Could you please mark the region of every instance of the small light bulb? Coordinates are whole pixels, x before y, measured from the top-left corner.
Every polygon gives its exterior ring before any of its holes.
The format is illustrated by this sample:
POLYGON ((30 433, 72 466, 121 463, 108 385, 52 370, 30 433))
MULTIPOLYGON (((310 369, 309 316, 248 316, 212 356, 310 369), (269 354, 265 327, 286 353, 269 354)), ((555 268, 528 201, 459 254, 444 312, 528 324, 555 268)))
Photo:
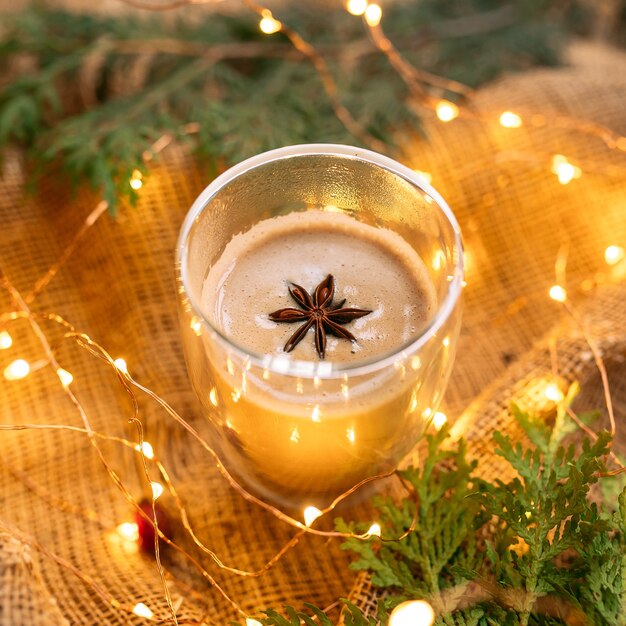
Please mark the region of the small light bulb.
POLYGON ((154 500, 158 499, 162 494, 164 490, 163 486, 160 483, 152 481, 151 484, 152 491, 153 497, 154 500))
POLYGON ((416 600, 400 603, 392 612, 389 619, 388 626, 432 626, 435 620, 435 613, 431 605, 427 602, 423 600, 416 600))
POLYGON ((440 411, 436 411, 434 415, 432 421, 433 425, 438 432, 441 429, 447 421, 447 417, 446 414, 440 411))
POLYGON ((137 603, 131 611, 138 616, 148 618, 152 618, 154 614, 144 603, 137 603))
POLYGON ((264 10, 262 13, 262 18, 259 23, 259 27, 262 32, 266 34, 273 34, 281 30, 282 26, 280 22, 273 17, 272 13, 268 10, 264 10))
POLYGON ((297 427, 294 427, 291 433, 290 437, 290 441, 294 443, 298 443, 300 438, 300 435, 297 427))
POLYGON ((0 350, 7 349, 11 347, 13 343, 13 341, 11 335, 6 331, 1 331, 0 334, 0 350))
MULTIPOLYGON (((608 265, 615 265, 624 259, 626 253, 623 247, 615 245, 611 245, 606 248, 604 253, 604 257, 605 261, 608 265)), ((0 335, 0 341, 1 339, 1 333, 0 335)))
POLYGON ((373 523, 370 527, 367 533, 367 535, 381 537, 381 528, 379 524, 377 523, 373 523))
POLYGON ((128 374, 128 370, 126 361, 122 358, 118 358, 114 360, 114 364, 116 368, 120 371, 125 374, 128 374))
POLYGON ((567 292, 561 285, 555 285, 550 288, 549 293, 549 297, 554 300, 558 302, 564 302, 567 298, 567 292))
POLYGON ((544 391, 544 395, 550 400, 554 402, 559 402, 564 398, 563 394, 560 390, 556 384, 549 384, 544 391))
POLYGON ((565 156, 558 154, 553 156, 551 171, 556 174, 558 180, 562 185, 566 185, 574 179, 580 177, 582 173, 580 168, 570 163, 565 156))
POLYGON ((364 13, 365 19, 369 27, 374 27, 379 25, 382 17, 382 9, 379 5, 375 3, 370 3, 367 7, 364 13))
POLYGON ((440 121, 444 122, 448 122, 453 120, 459 116, 459 110, 458 106, 451 102, 446 100, 441 100, 436 104, 435 112, 440 121))
POLYGON ((346 437, 350 443, 355 443, 356 435, 355 437, 355 432, 354 428, 347 428, 346 433, 346 437))
POLYGON ((316 404, 313 408, 311 412, 311 420, 318 423, 321 421, 320 416, 320 409, 319 405, 316 404))
POLYGON ((218 405, 217 389, 214 387, 210 389, 209 395, 209 399, 211 403, 214 407, 217 407, 218 405))
POLYGON ((346 4, 346 10, 352 15, 356 16, 360 16, 364 14, 367 8, 368 4, 367 0, 348 0, 346 4))
POLYGON ((313 522, 324 513, 314 506, 309 506, 304 509, 304 519, 306 527, 310 527, 313 522))
POLYGON ((30 370, 30 365, 26 360, 22 359, 17 359, 10 363, 4 370, 4 375, 6 379, 11 381, 20 379, 24 378, 29 374, 30 370))
POLYGON ((56 372, 63 386, 63 387, 67 388, 73 381, 73 375, 68 371, 62 368, 57 368, 56 372))
POLYGON ((198 317, 194 316, 191 321, 190 324, 191 329, 193 330, 196 335, 197 336, 201 336, 202 332, 202 323, 200 319, 198 317))
POLYGON ((130 522, 126 522, 117 526, 116 532, 124 539, 130 541, 137 541, 139 538, 139 533, 138 524, 130 522))
POLYGON ((145 457, 150 460, 154 458, 154 451, 152 446, 148 441, 143 441, 142 444, 137 444, 134 449, 139 452, 142 452, 145 457))
POLYGON ((504 111, 500 116, 499 121, 502 126, 506 128, 518 128, 522 126, 522 118, 517 114, 511 111, 504 111))
POLYGON ((133 172, 129 183, 132 189, 137 190, 141 188, 143 184, 142 179, 143 175, 139 170, 135 169, 133 172))
POLYGON ((249 618, 246 618, 246 626, 263 626, 262 623, 255 619, 251 618, 247 617, 249 618))

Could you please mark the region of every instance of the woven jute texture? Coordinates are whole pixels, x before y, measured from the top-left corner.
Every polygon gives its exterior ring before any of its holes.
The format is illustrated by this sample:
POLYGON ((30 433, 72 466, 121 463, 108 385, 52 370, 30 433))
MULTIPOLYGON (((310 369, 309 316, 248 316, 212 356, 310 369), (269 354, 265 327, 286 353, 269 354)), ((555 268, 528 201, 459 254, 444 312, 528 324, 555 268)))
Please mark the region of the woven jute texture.
MULTIPOLYGON (((581 407, 602 407, 602 392, 593 359, 580 330, 547 295, 559 249, 568 245, 568 286, 571 299, 603 351, 613 389, 618 422, 625 420, 626 291, 619 284, 593 288, 594 282, 619 283, 618 269, 606 267, 602 254, 608 244, 626 244, 625 153, 608 149, 599 137, 568 128, 569 117, 601 124, 625 136, 626 63, 620 54, 578 48, 570 66, 509 77, 479 92, 475 105, 483 120, 463 118, 448 124, 425 120, 426 139, 410 141, 404 162, 433 174, 433 182, 454 209, 464 232, 468 264, 464 322, 457 360, 444 407, 459 434, 466 436, 485 473, 497 471, 491 445, 493 428, 513 429, 506 407, 547 375, 582 381, 581 407), (551 157, 562 153, 583 169, 582 177, 563 187, 550 170, 551 157), (504 108, 522 113, 525 123, 520 129, 503 129, 496 120, 504 108)), ((111 598, 128 608, 143 601, 158 618, 168 618, 162 583, 153 559, 126 551, 114 532, 118 523, 132 518, 133 510, 110 478, 85 433, 48 430, 0 431, 0 622, 1 626, 131 624, 143 621, 113 606, 111 598), (99 596, 87 580, 104 593, 99 596)), ((175 309, 173 252, 180 223, 196 195, 210 182, 208 173, 180 148, 168 147, 141 191, 139 207, 121 210, 116 220, 104 215, 86 234, 56 277, 31 304, 32 311, 55 311, 105 346, 113 356, 124 356, 134 377, 164 398, 199 431, 206 427, 186 376, 175 309)), ((225 484, 204 451, 147 396, 138 394, 139 414, 146 432, 185 504, 197 536, 229 566, 256 570, 275 554, 295 531, 245 501, 225 484)), ((23 194, 27 173, 18 153, 6 158, 0 188, 0 264, 4 272, 24 296, 56 260, 99 199, 84 190, 73 196, 52 176, 34 197, 23 194)), ((308 601, 324 607, 347 595, 364 606, 375 606, 367 580, 348 570, 349 555, 340 550, 338 541, 306 536, 277 565, 258 578, 244 578, 220 570, 174 522, 174 536, 247 612, 308 601)), ((56 323, 41 322, 60 364, 74 375, 73 388, 95 431, 136 440, 130 400, 110 367, 65 338, 56 323)), ((19 382, 0 380, 0 424, 83 424, 52 368, 44 365, 19 382)), ((221 594, 178 552, 162 549, 169 589, 179 618, 223 625, 238 616, 221 594)), ((136 500, 148 493, 136 452, 104 439, 98 446, 136 500)), ((9 322, 14 346, 0 353, 0 370, 17 357, 36 363, 46 358, 40 342, 25 319, 9 322)), ((363 503, 341 511, 348 518, 370 519, 367 507, 363 503)), ((4 289, 0 292, 0 313, 17 309, 4 289)), ((162 506, 174 512, 166 495, 162 506)))

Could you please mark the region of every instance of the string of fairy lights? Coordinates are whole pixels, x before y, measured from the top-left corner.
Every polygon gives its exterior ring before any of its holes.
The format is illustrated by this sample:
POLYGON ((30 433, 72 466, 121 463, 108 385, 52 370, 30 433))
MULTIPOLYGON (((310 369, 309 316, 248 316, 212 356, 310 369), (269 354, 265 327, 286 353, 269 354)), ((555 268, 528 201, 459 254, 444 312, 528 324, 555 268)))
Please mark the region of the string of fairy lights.
MULTIPOLYGON (((173 496, 183 525, 198 547, 210 555, 220 568, 243 576, 258 576, 277 563, 287 551, 294 547, 304 532, 329 537, 351 537, 366 541, 383 541, 398 540, 383 537, 383 530, 377 521, 373 521, 367 532, 360 535, 318 530, 314 523, 369 480, 354 486, 323 510, 313 506, 304 507, 300 521, 261 501, 245 491, 224 469, 215 453, 205 442, 200 441, 216 461, 228 483, 244 497, 274 514, 277 519, 294 527, 297 533, 258 571, 245 571, 225 564, 197 538, 189 522, 187 513, 152 444, 144 439, 139 427, 139 442, 112 437, 95 432, 84 415, 84 428, 66 425, 2 425, 2 430, 55 428, 86 433, 99 451, 97 439, 112 439, 136 451, 141 457, 150 491, 150 508, 147 514, 121 484, 117 484, 140 517, 133 520, 121 520, 112 532, 133 552, 142 540, 140 519, 146 521, 154 536, 157 564, 161 576, 171 617, 168 621, 177 624, 176 605, 171 599, 164 579, 165 571, 158 557, 159 540, 177 547, 198 568, 203 577, 221 593, 245 620, 247 626, 261 626, 261 622, 244 611, 193 557, 176 546, 159 527, 156 502, 166 491, 173 496), (160 476, 159 481, 149 477, 148 464, 156 467, 160 476)), ((17 354, 2 370, 5 381, 15 383, 47 367, 53 366, 63 389, 72 397, 79 412, 85 411, 72 393, 73 374, 57 364, 35 316, 55 321, 66 329, 66 336, 115 369, 121 383, 134 399, 133 388, 145 393, 164 408, 175 420, 201 441, 199 435, 161 398, 134 379, 124 358, 110 356, 103 347, 54 313, 33 314, 27 306, 49 283, 63 266, 80 240, 107 210, 107 202, 100 202, 88 216, 59 258, 37 282, 24 299, 21 309, 0 315, 0 353, 17 354), (24 318, 29 320, 48 352, 48 357, 30 362, 21 356, 8 327, 10 322, 24 318)), ((501 127, 514 130, 523 126, 540 127, 550 124, 599 137, 610 150, 626 152, 626 138, 600 125, 563 116, 557 116, 550 120, 539 114, 526 115, 512 109, 485 114, 424 90, 424 85, 471 98, 470 90, 456 82, 428 75, 409 65, 382 31, 383 8, 378 3, 365 0, 348 0, 344 7, 351 15, 362 18, 375 44, 405 80, 424 108, 432 111, 439 122, 448 124, 461 117, 492 123, 496 121, 501 127)), ((243 0, 245 5, 259 16, 259 30, 269 36, 282 31, 295 47, 311 61, 318 72, 337 116, 355 135, 371 140, 339 100, 337 88, 324 60, 310 43, 275 17, 271 10, 250 0, 243 0)), ((434 608, 424 599, 406 601, 394 609, 389 620, 390 626, 431 626, 436 618, 434 608)), ((560 185, 567 185, 584 176, 582 165, 561 154, 552 154, 548 168, 560 185)), ((128 605, 107 595, 87 576, 68 568, 114 607, 151 621, 163 622, 144 601, 128 605)), ((556 377, 540 381, 539 395, 553 406, 566 400, 562 382, 556 377)), ((607 267, 623 269, 626 265, 626 249, 615 242, 604 249, 602 258, 607 267)), ((546 297, 565 306, 575 317, 563 277, 557 274, 557 282, 549 288, 546 297)), ((144 172, 137 169, 132 174, 128 184, 137 192, 144 186, 144 172)), ((145 156, 146 164, 172 140, 164 135, 145 156)), ((434 428, 441 429, 448 419, 444 412, 436 411, 428 415, 434 428)), ((63 566, 63 560, 33 541, 33 545, 63 566)), ((0 270, 4 287, 15 295, 15 287, 0 270)), ((602 373, 603 367, 601 356, 596 350, 593 354, 602 373)), ((612 415, 608 385, 603 377, 609 410, 612 415)), ((430 182, 433 177, 429 172, 414 170, 430 182)), ((185 130, 190 133, 197 132, 197 125, 189 124, 185 130)), ((370 147, 381 150, 380 142, 369 141, 370 147)), ((181 4, 197 4, 196 0, 190 0, 181 4)), ((580 289, 588 291, 584 280, 580 289)), ((102 455, 103 464, 112 472, 102 455)), ((412 532, 411 526, 402 537, 412 532)))

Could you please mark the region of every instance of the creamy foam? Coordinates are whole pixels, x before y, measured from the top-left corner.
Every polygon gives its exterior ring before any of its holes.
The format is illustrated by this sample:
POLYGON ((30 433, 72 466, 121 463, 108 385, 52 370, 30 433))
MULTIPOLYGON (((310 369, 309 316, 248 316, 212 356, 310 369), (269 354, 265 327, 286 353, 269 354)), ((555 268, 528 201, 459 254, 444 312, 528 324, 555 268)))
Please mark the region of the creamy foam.
MULTIPOLYGON (((421 258, 405 240, 393 231, 364 224, 342 213, 309 210, 263 220, 247 231, 233 237, 216 263, 211 267, 203 285, 201 307, 204 315, 238 344, 257 354, 283 354, 283 345, 300 324, 274 323, 267 314, 280 308, 297 306, 288 293, 289 282, 297 283, 310 292, 330 273, 335 277, 335 304, 346 298, 345 306, 373 310, 370 314, 344 326, 358 339, 355 343, 329 335, 325 360, 341 362, 359 360, 390 352, 405 344, 419 333, 436 309, 436 292, 421 258)), ((318 360, 314 345, 313 332, 307 335, 290 354, 291 359, 318 360)))

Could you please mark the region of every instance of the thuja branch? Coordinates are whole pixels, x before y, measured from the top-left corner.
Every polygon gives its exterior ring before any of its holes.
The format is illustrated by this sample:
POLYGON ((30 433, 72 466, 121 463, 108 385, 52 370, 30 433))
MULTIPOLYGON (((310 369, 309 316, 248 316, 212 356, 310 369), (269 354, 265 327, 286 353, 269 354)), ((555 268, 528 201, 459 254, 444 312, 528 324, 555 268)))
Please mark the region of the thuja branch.
MULTIPOLYGON (((290 29, 268 37, 258 31, 258 17, 249 11, 236 16, 213 14, 190 24, 154 19, 106 18, 43 10, 25 12, 10 19, 0 46, 0 65, 9 79, 0 90, 0 146, 14 141, 26 147, 36 173, 59 167, 75 185, 86 180, 101 193, 112 211, 120 198, 137 199, 129 181, 135 168, 147 174, 144 158, 153 143, 165 134, 172 140, 182 140, 208 162, 226 164, 284 144, 326 141, 375 145, 378 150, 393 151, 392 133, 402 129, 418 129, 419 122, 409 101, 411 92, 380 51, 369 41, 360 19, 351 16, 338 4, 336 9, 311 11, 304 5, 286 7, 279 17, 290 29), (192 123, 197 131, 190 137, 184 130, 192 123), (26 66, 30 71, 13 73, 12 68, 26 66)), ((385 32, 404 56, 425 75, 458 77, 460 67, 450 65, 450 53, 467 64, 463 81, 474 85, 497 74, 493 59, 502 59, 499 69, 512 70, 517 59, 553 62, 559 41, 536 20, 545 9, 539 6, 519 12, 513 26, 508 20, 494 22, 488 32, 477 39, 472 30, 449 39, 450 22, 468 9, 461 0, 443 3, 427 0, 418 4, 391 6, 385 13, 385 32), (424 42, 443 47, 426 66, 419 55, 424 42), (482 50, 491 59, 488 72, 481 72, 475 58, 482 50), (512 39, 505 35, 510 28, 520 36, 512 39)), ((493 13, 478 3, 465 18, 469 20, 493 13)))

